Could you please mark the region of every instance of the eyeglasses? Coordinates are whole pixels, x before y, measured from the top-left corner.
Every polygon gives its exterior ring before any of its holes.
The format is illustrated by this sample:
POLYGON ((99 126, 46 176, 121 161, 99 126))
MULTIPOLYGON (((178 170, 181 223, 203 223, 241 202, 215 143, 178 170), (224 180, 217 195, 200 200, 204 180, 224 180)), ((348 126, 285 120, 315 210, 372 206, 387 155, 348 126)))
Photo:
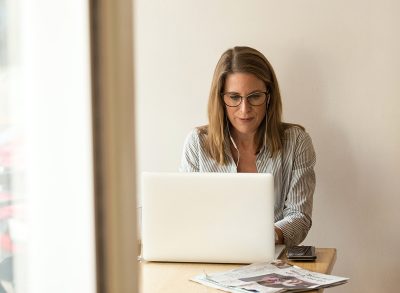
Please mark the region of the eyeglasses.
POLYGON ((267 92, 256 92, 252 93, 245 97, 238 95, 240 94, 227 92, 228 93, 222 93, 223 99, 226 106, 231 107, 238 107, 242 102, 244 98, 246 98, 249 104, 253 106, 259 106, 263 104, 264 104, 267 99, 267 95, 269 99, 269 93, 267 92))

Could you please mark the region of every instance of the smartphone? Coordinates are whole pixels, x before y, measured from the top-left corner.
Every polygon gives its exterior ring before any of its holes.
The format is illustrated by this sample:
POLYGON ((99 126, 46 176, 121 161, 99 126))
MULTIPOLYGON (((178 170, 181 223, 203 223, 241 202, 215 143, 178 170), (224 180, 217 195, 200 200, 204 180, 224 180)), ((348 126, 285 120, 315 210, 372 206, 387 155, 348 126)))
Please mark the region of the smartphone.
POLYGON ((287 259, 289 260, 302 261, 312 261, 316 259, 315 248, 314 246, 296 246, 288 248, 287 253, 287 259))

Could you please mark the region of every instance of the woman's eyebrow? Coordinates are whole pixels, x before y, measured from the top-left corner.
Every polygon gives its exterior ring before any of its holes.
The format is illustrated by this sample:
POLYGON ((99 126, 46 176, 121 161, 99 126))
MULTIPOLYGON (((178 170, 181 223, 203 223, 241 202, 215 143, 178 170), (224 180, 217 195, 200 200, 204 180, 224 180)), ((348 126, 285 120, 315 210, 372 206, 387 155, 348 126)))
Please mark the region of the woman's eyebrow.
MULTIPOLYGON (((247 95, 250 95, 256 93, 262 92, 266 92, 268 90, 264 90, 259 89, 255 90, 254 90, 248 93, 247 95)), ((224 93, 231 94, 240 94, 239 92, 233 91, 228 91, 224 93)))
POLYGON ((251 91, 249 94, 249 95, 252 94, 257 93, 264 92, 267 90, 253 90, 255 91, 251 91))

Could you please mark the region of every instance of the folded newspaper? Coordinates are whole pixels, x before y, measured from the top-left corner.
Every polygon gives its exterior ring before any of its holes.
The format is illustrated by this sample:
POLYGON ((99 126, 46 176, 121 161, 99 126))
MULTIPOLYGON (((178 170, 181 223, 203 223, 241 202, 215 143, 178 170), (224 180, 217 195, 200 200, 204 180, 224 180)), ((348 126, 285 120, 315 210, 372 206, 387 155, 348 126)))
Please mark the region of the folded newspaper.
POLYGON ((299 292, 329 287, 339 285, 347 282, 349 278, 340 277, 313 272, 288 264, 281 260, 276 260, 271 262, 253 264, 227 271, 209 274, 205 273, 194 277, 191 280, 207 286, 219 289, 227 292, 242 293, 257 292, 261 293, 284 292, 299 292))

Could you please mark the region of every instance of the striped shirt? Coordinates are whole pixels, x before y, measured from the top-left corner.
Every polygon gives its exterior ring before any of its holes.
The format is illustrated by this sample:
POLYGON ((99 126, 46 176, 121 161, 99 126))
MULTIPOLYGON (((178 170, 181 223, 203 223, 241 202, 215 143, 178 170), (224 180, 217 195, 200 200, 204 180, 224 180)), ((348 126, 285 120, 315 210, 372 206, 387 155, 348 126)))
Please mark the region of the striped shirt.
MULTIPOLYGON (((311 218, 312 214, 313 195, 315 187, 315 177, 314 168, 316 161, 316 157, 310 136, 305 131, 298 127, 294 126, 287 129, 284 134, 283 143, 283 148, 276 156, 271 158, 270 153, 267 147, 263 147, 257 155, 256 160, 256 165, 258 173, 271 173, 274 177, 275 199, 274 213, 275 215, 275 225, 282 230, 284 238, 285 245, 289 247, 300 244, 305 238, 312 224, 311 218)), ((182 172, 210 172, 233 173, 237 173, 237 167, 233 159, 229 146, 225 149, 228 159, 228 163, 223 166, 210 157, 205 150, 205 144, 206 134, 202 134, 196 128, 190 132, 185 141, 180 170, 182 172)))

